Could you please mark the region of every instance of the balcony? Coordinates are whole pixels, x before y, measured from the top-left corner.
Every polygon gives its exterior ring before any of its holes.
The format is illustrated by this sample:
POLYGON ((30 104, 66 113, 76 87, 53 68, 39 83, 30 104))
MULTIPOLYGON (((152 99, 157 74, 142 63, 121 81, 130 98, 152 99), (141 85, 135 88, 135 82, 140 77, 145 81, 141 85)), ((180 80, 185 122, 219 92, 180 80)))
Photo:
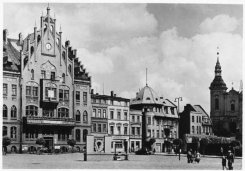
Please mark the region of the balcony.
POLYGON ((71 118, 59 118, 43 117, 30 116, 28 117, 27 118, 27 124, 34 125, 46 125, 63 126, 75 126, 75 119, 71 118))
POLYGON ((41 89, 40 91, 41 95, 40 96, 41 106, 49 106, 54 108, 58 105, 59 101, 57 96, 58 92, 58 87, 60 83, 59 80, 44 79, 40 79, 40 85, 41 89))

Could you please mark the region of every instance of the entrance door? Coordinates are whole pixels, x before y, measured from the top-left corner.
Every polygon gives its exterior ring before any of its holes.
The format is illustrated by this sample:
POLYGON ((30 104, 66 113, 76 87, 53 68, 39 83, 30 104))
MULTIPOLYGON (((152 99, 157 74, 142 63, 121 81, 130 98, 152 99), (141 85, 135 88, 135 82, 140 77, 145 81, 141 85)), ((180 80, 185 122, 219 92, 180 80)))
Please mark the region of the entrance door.
POLYGON ((45 143, 45 147, 49 149, 52 149, 53 147, 53 137, 44 137, 45 143))

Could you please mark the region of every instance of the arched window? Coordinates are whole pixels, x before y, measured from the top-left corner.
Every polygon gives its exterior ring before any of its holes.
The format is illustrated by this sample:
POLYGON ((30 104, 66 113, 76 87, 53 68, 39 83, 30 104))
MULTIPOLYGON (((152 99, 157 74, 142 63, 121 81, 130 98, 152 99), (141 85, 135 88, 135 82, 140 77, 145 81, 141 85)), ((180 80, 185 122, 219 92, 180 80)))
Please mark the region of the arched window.
POLYGON ((86 123, 88 122, 88 115, 87 111, 84 111, 83 114, 83 122, 86 123))
POLYGON ((219 110, 219 97, 217 96, 215 96, 215 110, 219 110))
POLYGON ((150 97, 147 97, 146 100, 150 100, 150 97))
POLYGON ((57 37, 56 42, 59 48, 59 45, 60 39, 58 38, 57 37))
POLYGON ((64 117, 68 118, 69 116, 69 110, 66 108, 59 108, 58 111, 58 117, 61 118, 66 118, 64 117))
POLYGON ((27 55, 24 59, 24 67, 25 67, 28 61, 28 57, 27 55))
POLYGON ((31 51, 31 55, 33 55, 34 51, 34 47, 32 45, 30 51, 31 51))
POLYGON ((75 133, 75 137, 76 141, 80 142, 81 138, 81 133, 80 129, 76 129, 75 133))
POLYGON ((8 117, 8 113, 7 115, 8 111, 7 106, 5 105, 3 105, 3 118, 7 118, 8 117))
POLYGON ((76 115, 76 122, 81 122, 80 112, 81 111, 77 110, 76 115))
POLYGON ((71 70, 71 65, 69 63, 68 69, 71 74, 72 68, 71 70))
POLYGON ((3 135, 1 136, 7 136, 7 126, 3 126, 3 135))
POLYGON ((62 53, 62 57, 64 61, 66 59, 66 55, 64 50, 62 53))
POLYGON ((38 114, 38 107, 31 105, 27 106, 26 107, 26 116, 37 116, 38 114))
POLYGON ((86 142, 87 137, 88 133, 88 131, 89 130, 85 129, 83 131, 83 142, 86 142))
POLYGON ((31 80, 34 80, 34 70, 32 68, 31 73, 31 80))
POLYGON ((231 111, 234 112, 235 110, 235 101, 233 99, 231 102, 231 111))
POLYGON ((39 34, 37 38, 37 43, 39 43, 41 39, 41 36, 39 34))
POLYGON ((53 34, 53 25, 50 25, 50 30, 53 34))
POLYGON ((11 108, 11 118, 16 118, 17 116, 17 111, 16 106, 13 105, 11 108))
POLYGON ((63 72, 62 77, 62 83, 65 83, 65 74, 63 72))
POLYGON ((16 132, 17 128, 14 126, 12 127, 11 128, 11 136, 10 137, 14 139, 16 139, 16 132))

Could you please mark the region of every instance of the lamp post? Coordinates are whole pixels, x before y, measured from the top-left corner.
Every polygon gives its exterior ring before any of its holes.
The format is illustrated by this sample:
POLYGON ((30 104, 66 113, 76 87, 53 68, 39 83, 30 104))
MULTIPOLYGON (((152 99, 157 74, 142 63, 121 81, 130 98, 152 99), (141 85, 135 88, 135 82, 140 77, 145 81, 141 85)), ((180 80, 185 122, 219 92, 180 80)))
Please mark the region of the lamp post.
MULTIPOLYGON (((180 127, 179 102, 182 101, 182 97, 177 97, 177 98, 176 97, 174 102, 177 102, 178 101, 178 109, 177 109, 178 119, 179 119, 179 124, 178 124, 178 135, 179 135, 179 131, 181 130, 179 128, 180 127)), ((180 144, 179 144, 179 160, 180 160, 180 150, 182 150, 180 149, 180 144)), ((180 139, 180 138, 179 139, 180 139)), ((180 142, 179 142, 180 143, 180 142)))

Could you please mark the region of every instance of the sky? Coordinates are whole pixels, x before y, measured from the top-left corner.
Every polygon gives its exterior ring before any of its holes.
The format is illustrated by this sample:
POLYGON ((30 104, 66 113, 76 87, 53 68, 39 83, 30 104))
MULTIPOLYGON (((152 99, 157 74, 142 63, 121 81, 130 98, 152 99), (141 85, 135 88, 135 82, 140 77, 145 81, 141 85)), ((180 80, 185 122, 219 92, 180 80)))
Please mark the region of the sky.
MULTIPOLYGON (((180 104, 180 110, 188 103, 195 105, 199 103, 209 114, 210 108, 210 93, 209 88, 210 84, 214 78, 214 69, 217 59, 217 47, 219 47, 219 59, 222 69, 222 76, 227 86, 229 91, 233 85, 234 89, 239 90, 240 84, 240 80, 242 80, 242 66, 243 12, 242 5, 202 4, 152 4, 140 3, 128 4, 124 3, 108 4, 103 3, 99 4, 88 4, 50 3, 51 15, 56 17, 58 32, 61 26, 63 34, 63 40, 70 40, 72 48, 78 50, 79 59, 89 73, 92 78, 92 87, 96 93, 109 95, 112 89, 119 97, 134 98, 137 92, 146 85, 146 67, 147 69, 147 83, 151 87, 161 96, 172 101, 177 97, 182 97, 183 101, 180 104)), ((11 38, 17 38, 20 32, 25 36, 33 31, 35 24, 40 28, 40 15, 46 15, 47 3, 36 3, 32 4, 28 3, 5 3, 3 6, 3 27, 7 29, 11 38)))

